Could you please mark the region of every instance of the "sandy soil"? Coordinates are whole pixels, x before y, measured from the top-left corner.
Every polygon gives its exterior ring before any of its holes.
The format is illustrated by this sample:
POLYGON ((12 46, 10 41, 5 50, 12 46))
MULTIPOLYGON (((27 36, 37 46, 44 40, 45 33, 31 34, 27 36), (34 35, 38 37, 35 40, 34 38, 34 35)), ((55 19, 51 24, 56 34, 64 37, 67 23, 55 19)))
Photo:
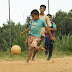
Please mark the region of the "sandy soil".
POLYGON ((48 61, 45 59, 37 59, 34 61, 30 61, 30 63, 29 64, 25 64, 25 61, 21 60, 23 61, 18 60, 20 61, 0 61, 0 72, 72 72, 72 57, 67 57, 63 58, 53 58, 49 61, 48 61))

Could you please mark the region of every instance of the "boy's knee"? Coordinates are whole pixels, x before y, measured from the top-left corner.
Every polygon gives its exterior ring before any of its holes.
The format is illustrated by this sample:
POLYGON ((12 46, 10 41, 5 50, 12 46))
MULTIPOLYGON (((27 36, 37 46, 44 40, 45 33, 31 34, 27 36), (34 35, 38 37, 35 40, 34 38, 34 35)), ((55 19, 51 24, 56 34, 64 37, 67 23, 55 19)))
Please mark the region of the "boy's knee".
POLYGON ((33 51, 33 47, 31 47, 30 46, 29 51, 33 51))

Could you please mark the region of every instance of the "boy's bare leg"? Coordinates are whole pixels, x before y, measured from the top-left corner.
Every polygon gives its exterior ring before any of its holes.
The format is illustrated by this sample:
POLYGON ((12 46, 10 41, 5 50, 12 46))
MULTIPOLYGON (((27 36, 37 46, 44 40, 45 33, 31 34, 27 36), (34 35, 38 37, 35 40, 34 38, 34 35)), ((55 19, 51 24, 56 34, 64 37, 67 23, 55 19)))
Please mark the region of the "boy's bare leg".
POLYGON ((41 46, 43 45, 40 45, 39 47, 38 45, 34 51, 32 58, 32 61, 34 61, 36 55, 39 49, 40 50, 47 50, 41 46))
POLYGON ((32 57, 32 61, 34 61, 36 55, 38 51, 39 50, 34 50, 33 56, 32 57))
POLYGON ((28 56, 26 63, 29 63, 29 61, 32 55, 33 49, 32 47, 29 51, 28 56))
POLYGON ((46 50, 46 49, 42 47, 42 45, 38 46, 37 45, 36 50, 46 50))

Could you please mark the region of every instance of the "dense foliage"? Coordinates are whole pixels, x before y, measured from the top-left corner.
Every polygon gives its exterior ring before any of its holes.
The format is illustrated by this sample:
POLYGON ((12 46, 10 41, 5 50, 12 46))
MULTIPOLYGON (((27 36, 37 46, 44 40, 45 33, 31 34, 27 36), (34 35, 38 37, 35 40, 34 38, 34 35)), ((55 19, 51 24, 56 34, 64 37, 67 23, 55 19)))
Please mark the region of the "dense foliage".
MULTIPOLYGON (((72 52, 72 43, 71 45, 72 41, 72 8, 68 13, 61 11, 61 10, 57 12, 55 16, 53 16, 53 21, 56 23, 57 27, 57 31, 55 32, 56 38, 54 45, 54 49, 55 48, 60 51, 60 50, 64 52, 65 51, 72 52)), ((11 41, 11 46, 15 45, 19 45, 21 47, 22 51, 28 50, 28 45, 25 45, 25 41, 27 36, 28 36, 28 33, 27 33, 23 36, 20 35, 21 32, 25 30, 25 29, 29 27, 30 17, 27 17, 26 22, 24 25, 19 24, 21 23, 15 24, 15 22, 11 21, 10 25, 8 21, 7 20, 7 24, 3 24, 2 28, 1 26, 0 29, 0 50, 6 52, 8 49, 9 51, 11 47, 10 46, 10 39, 11 41), (11 32, 11 36, 10 34, 11 32)))

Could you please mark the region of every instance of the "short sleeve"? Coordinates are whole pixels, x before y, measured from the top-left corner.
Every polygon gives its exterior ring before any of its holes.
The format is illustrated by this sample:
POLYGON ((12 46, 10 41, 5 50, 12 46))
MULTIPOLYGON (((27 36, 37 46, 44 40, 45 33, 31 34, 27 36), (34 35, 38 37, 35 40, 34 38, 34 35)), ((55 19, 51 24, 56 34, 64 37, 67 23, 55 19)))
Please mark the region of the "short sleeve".
POLYGON ((56 28, 56 24, 54 22, 53 24, 53 28, 56 28))
POLYGON ((47 25, 45 21, 43 19, 43 27, 46 27, 47 25))

